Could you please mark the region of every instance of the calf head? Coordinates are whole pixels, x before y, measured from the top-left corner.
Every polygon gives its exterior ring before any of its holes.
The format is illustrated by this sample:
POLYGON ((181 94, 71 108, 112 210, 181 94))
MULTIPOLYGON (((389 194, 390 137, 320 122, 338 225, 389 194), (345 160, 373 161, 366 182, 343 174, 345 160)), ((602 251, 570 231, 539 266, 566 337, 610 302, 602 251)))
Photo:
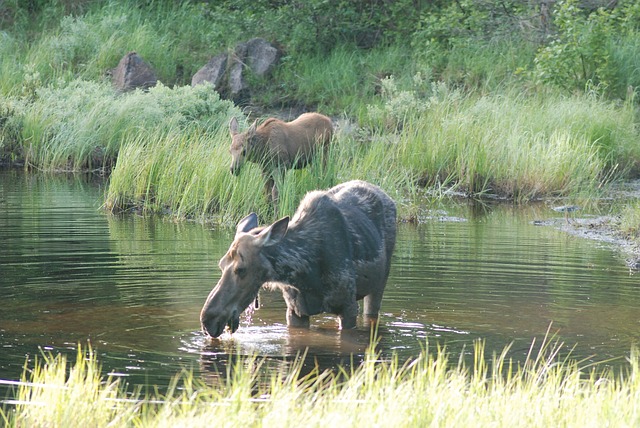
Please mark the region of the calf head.
POLYGON ((235 117, 230 120, 229 127, 232 140, 230 151, 232 158, 230 170, 233 175, 238 175, 254 140, 256 134, 257 124, 257 119, 246 132, 240 133, 238 131, 238 123, 235 117))
POLYGON ((238 328, 240 314, 255 300, 262 285, 273 277, 273 268, 265 254, 269 247, 274 245, 281 241, 288 229, 289 218, 285 217, 266 227, 259 227, 256 213, 252 213, 238 223, 234 240, 229 249, 218 263, 223 275, 210 293, 200 314, 200 318, 203 331, 213 337, 219 337, 227 326, 233 334, 238 328))

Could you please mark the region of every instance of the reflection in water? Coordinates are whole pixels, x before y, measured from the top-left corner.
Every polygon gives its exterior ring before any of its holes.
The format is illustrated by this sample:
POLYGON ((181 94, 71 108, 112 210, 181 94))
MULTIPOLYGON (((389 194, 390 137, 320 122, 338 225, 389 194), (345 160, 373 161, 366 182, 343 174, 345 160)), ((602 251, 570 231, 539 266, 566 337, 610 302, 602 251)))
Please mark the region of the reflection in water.
MULTIPOLYGON (((279 370, 305 357, 304 370, 359 363, 370 342, 370 327, 361 324, 353 331, 339 331, 334 315, 315 316, 310 330, 287 329, 284 302, 279 293, 261 292, 261 309, 252 314, 234 335, 212 340, 201 334, 198 315, 207 295, 220 276, 217 263, 232 239, 233 230, 153 218, 108 216, 99 209, 103 194, 101 184, 65 177, 43 177, 6 171, 0 173, 0 291, 4 297, 0 320, 0 379, 19 379, 24 363, 45 350, 74 354, 78 344, 91 343, 106 371, 127 377, 130 384, 165 385, 184 367, 211 380, 221 374, 234 355, 256 355, 267 358, 267 370, 279 370)), ((485 339, 487 352, 499 352, 511 342, 510 357, 523 360, 534 338, 542 338, 552 322, 552 329, 577 359, 588 358, 595 361, 623 357, 640 338, 640 284, 612 249, 532 223, 558 215, 544 206, 519 209, 501 205, 474 207, 453 204, 435 208, 422 226, 400 225, 396 251, 380 317, 378 349, 384 357, 396 353, 408 359, 426 346, 445 345, 452 354, 471 353, 473 340, 485 339)))

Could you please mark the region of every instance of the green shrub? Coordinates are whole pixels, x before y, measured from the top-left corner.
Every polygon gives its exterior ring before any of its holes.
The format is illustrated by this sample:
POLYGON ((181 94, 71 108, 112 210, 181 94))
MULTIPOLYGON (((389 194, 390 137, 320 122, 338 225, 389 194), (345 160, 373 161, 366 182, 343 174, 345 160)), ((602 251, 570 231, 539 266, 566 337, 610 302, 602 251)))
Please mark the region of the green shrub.
POLYGON ((451 55, 466 45, 472 44, 474 48, 480 46, 487 46, 503 40, 520 40, 537 39, 537 33, 541 30, 526 19, 532 12, 526 3, 521 1, 505 1, 501 2, 465 0, 453 2, 448 2, 436 10, 428 9, 421 15, 419 24, 411 36, 411 45, 422 64, 433 67, 438 71, 445 69, 451 55), (534 36, 527 33, 524 29, 535 34, 534 36), (523 21, 527 21, 527 25, 523 25, 523 21))
POLYGON ((39 90, 35 101, 28 106, 24 115, 21 138, 25 147, 25 159, 34 167, 47 170, 80 170, 101 168, 113 164, 123 139, 153 131, 183 130, 198 129, 206 132, 226 125, 231 116, 240 113, 229 101, 220 100, 218 95, 208 84, 195 87, 178 87, 171 89, 160 84, 146 92, 139 90, 119 95, 107 84, 77 80, 62 88, 47 88, 39 90))
POLYGON ((636 2, 628 1, 612 9, 600 8, 594 11, 586 11, 581 8, 579 0, 566 0, 558 3, 554 16, 556 31, 549 43, 539 49, 535 59, 535 75, 541 82, 554 84, 568 91, 577 90, 593 90, 605 94, 616 94, 621 97, 625 96, 627 86, 640 84, 640 71, 634 66, 638 64, 637 51, 632 48, 638 45, 638 22, 640 22, 640 8, 636 2))

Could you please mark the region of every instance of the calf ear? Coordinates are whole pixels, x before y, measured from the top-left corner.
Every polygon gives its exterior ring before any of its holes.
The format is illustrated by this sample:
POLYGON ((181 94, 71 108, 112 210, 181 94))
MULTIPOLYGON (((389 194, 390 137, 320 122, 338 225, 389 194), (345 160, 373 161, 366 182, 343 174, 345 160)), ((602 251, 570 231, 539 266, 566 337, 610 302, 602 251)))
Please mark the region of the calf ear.
POLYGON ((247 135, 250 136, 254 134, 255 134, 257 128, 257 124, 258 120, 256 119, 247 131, 247 135))
POLYGON ((241 233, 246 233, 255 228, 258 227, 258 218, 256 213, 253 212, 241 220, 238 224, 236 230, 236 236, 241 233))
POLYGON ((229 127, 230 133, 232 136, 237 134, 238 132, 238 122, 235 116, 230 120, 229 127))
POLYGON ((277 221, 263 230, 257 237, 259 245, 268 246, 274 245, 281 241, 286 234, 288 229, 289 221, 289 217, 287 216, 277 221))

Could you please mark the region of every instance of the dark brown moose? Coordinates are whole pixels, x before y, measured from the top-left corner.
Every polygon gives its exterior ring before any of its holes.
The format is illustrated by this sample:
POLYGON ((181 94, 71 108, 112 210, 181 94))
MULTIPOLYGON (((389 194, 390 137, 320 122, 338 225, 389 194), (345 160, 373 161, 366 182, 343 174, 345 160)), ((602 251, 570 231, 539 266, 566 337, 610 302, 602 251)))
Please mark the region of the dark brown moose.
POLYGON ((257 127, 257 120, 243 133, 238 133, 238 120, 234 117, 230 122, 229 127, 232 139, 230 151, 232 158, 230 173, 238 175, 245 160, 259 164, 262 169, 267 195, 275 202, 278 196, 277 189, 274 184, 274 172, 280 169, 302 168, 309 164, 317 153, 320 146, 325 155, 333 134, 333 128, 331 120, 327 117, 318 113, 305 113, 293 121, 287 123, 275 118, 270 118, 257 127))
POLYGON ((219 337, 227 326, 233 334, 238 328, 240 314, 255 300, 262 286, 281 290, 287 306, 287 324, 293 327, 309 327, 309 316, 325 312, 338 314, 342 329, 355 327, 358 310, 357 300, 364 299, 363 312, 367 319, 377 318, 390 268, 390 263, 396 237, 396 207, 394 202, 382 189, 363 181, 351 181, 324 191, 312 191, 306 195, 292 219, 285 217, 266 227, 258 227, 257 215, 253 212, 238 223, 235 237, 229 249, 218 264, 222 272, 221 278, 208 296, 200 315, 202 330, 212 337, 219 337))

